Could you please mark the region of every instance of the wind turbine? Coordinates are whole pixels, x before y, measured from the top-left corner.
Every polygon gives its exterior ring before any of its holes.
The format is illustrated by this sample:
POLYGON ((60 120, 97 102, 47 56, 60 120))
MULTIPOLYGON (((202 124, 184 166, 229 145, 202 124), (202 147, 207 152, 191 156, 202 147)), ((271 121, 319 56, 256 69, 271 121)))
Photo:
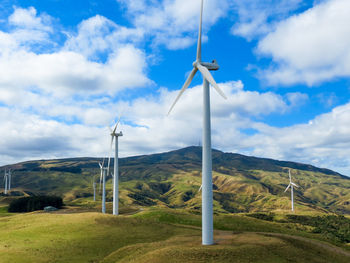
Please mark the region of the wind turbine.
POLYGON ((95 177, 93 177, 93 183, 92 181, 93 191, 93 201, 96 201, 96 186, 95 177))
POLYGON ((291 189, 291 211, 294 212, 294 200, 293 191, 293 187, 298 187, 298 185, 296 185, 296 184, 292 182, 290 170, 289 168, 289 180, 290 180, 289 184, 285 190, 284 192, 286 192, 290 187, 291 189))
POLYGON ((211 63, 201 61, 201 47, 202 27, 203 5, 203 0, 201 2, 201 7, 198 39, 196 60, 193 63, 193 69, 171 107, 168 113, 169 114, 181 96, 188 87, 198 70, 199 70, 203 77, 203 136, 202 143, 203 141, 202 152, 202 245, 213 245, 213 203, 212 180, 212 163, 211 140, 210 108, 210 99, 209 82, 222 97, 226 99, 225 95, 221 90, 208 70, 218 70, 219 66, 214 59, 211 63))
POLYGON ((6 195, 8 191, 8 174, 6 170, 6 169, 5 167, 4 182, 4 194, 6 195))
POLYGON ((106 213, 106 205, 105 207, 106 199, 106 190, 105 186, 106 178, 106 173, 107 169, 104 166, 104 158, 102 164, 100 162, 99 165, 101 171, 100 178, 100 189, 101 187, 101 180, 102 182, 102 213, 106 213))
POLYGON ((10 168, 8 171, 8 190, 11 190, 11 180, 12 172, 10 168))
MULTIPOLYGON (((112 151, 113 141, 115 137, 115 148, 114 163, 113 184, 113 215, 118 215, 119 213, 119 181, 118 152, 118 137, 123 136, 122 132, 117 133, 116 130, 118 125, 120 121, 121 116, 120 116, 113 130, 111 129, 110 128, 111 134, 111 149, 112 151)), ((109 155, 108 164, 108 172, 109 174, 110 161, 110 157, 109 155)))

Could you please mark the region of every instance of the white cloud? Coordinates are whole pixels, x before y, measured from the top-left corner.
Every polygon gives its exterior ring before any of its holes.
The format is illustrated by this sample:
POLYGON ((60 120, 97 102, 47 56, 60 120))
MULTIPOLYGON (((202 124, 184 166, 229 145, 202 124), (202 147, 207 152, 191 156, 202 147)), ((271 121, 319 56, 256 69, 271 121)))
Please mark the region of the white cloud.
POLYGON ((329 0, 318 5, 308 10, 301 14, 293 16, 277 25, 276 30, 261 40, 258 46, 258 52, 263 55, 271 56, 276 65, 268 70, 261 72, 262 77, 267 80, 271 84, 284 84, 289 85, 297 83, 305 83, 310 86, 339 77, 348 77, 350 74, 350 28, 347 26, 350 22, 350 17, 347 12, 350 8, 350 2, 346 0, 329 0))
POLYGON ((350 160, 348 157, 350 154, 350 104, 346 104, 335 108, 330 112, 319 116, 305 124, 299 124, 284 128, 275 128, 271 127, 266 130, 259 129, 259 133, 247 139, 244 144, 248 147, 255 149, 250 153, 256 156, 261 156, 312 164, 321 167, 332 168, 350 175, 350 160))
POLYGON ((37 51, 38 45, 52 42, 48 34, 53 32, 51 26, 45 22, 51 20, 48 16, 40 15, 31 7, 27 9, 17 8, 8 20, 13 27, 9 32, 0 31, 0 69, 2 73, 0 77, 0 91, 3 91, 0 100, 4 102, 11 92, 15 93, 36 89, 39 93, 52 94, 60 96, 70 96, 74 94, 78 94, 86 96, 105 93, 113 95, 120 91, 128 88, 143 87, 148 85, 152 82, 146 77, 146 54, 131 43, 127 43, 126 39, 132 36, 134 40, 141 35, 135 30, 131 30, 117 25, 103 17, 97 16, 82 22, 76 36, 69 38, 63 48, 56 47, 49 52, 37 51), (107 50, 105 61, 99 62, 92 61, 90 57, 101 51, 107 50))
POLYGON ((137 43, 142 39, 143 35, 142 30, 123 27, 116 24, 112 21, 100 15, 95 16, 83 21, 79 25, 77 34, 74 34, 66 41, 64 49, 67 50, 77 52, 82 54, 86 57, 95 59, 102 54, 108 54, 126 44, 137 43))
MULTIPOLYGON (((164 45, 170 49, 182 49, 187 47, 196 42, 198 30, 200 3, 200 1, 174 0, 135 0, 131 1, 121 0, 116 0, 125 6, 128 12, 128 14, 136 28, 142 28, 146 34, 153 36, 155 45, 164 45)), ((226 15, 229 7, 229 1, 225 0, 209 0, 205 2, 203 23, 205 32, 221 18, 226 15)))
MULTIPOLYGON (((178 91, 160 90, 158 95, 139 98, 130 102, 124 101, 114 102, 109 98, 72 105, 73 101, 57 101, 57 98, 42 95, 30 94, 33 104, 29 106, 24 102, 11 109, 0 107, 0 120, 3 124, 0 129, 3 139, 0 145, 0 155, 5 160, 24 160, 34 158, 46 158, 74 156, 100 156, 107 153, 109 145, 108 131, 106 127, 115 116, 123 112, 121 127, 125 135, 121 140, 120 152, 122 156, 155 152, 197 144, 201 139, 202 115, 202 100, 196 99, 202 96, 202 86, 196 86, 187 90, 168 118, 166 114, 178 91), (62 118, 72 118, 73 124, 53 120, 52 116, 58 116, 62 118), (30 107, 32 109, 31 114, 26 110, 30 107), (41 98, 45 103, 37 103, 41 98)), ((214 146, 219 147, 230 145, 239 137, 245 137, 238 130, 252 126, 249 117, 282 112, 289 107, 281 96, 271 93, 261 93, 245 91, 241 81, 219 84, 228 96, 228 101, 223 100, 213 89, 211 97, 214 146)))
POLYGON ((232 34, 240 36, 250 40, 257 37, 260 37, 268 33, 274 29, 275 23, 286 18, 302 4, 303 0, 291 0, 287 1, 273 0, 236 0, 231 3, 232 7, 238 15, 238 21, 234 25, 231 30, 232 34))
POLYGON ((124 46, 118 49, 116 53, 110 55, 105 64, 89 61, 83 56, 77 53, 64 51, 48 54, 38 54, 22 51, 11 53, 11 55, 0 56, 0 69, 2 73, 0 77, 0 89, 7 89, 16 90, 30 88, 34 87, 46 93, 53 93, 61 96, 70 95, 75 93, 88 95, 106 93, 113 94, 126 88, 141 87, 150 83, 144 72, 146 67, 145 56, 143 52, 131 46, 124 46))
POLYGON ((53 20, 50 16, 43 14, 38 15, 36 10, 34 7, 24 8, 14 7, 14 13, 8 17, 8 24, 11 29, 11 38, 16 41, 18 45, 20 45, 25 49, 27 44, 33 48, 37 45, 53 45, 49 38, 53 32, 52 21, 53 20))

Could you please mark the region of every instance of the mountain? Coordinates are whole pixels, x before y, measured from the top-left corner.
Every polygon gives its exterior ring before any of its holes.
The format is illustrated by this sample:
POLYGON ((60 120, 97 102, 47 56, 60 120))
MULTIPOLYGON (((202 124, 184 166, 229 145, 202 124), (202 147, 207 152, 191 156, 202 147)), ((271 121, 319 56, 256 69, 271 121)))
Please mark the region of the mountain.
MULTIPOLYGON (((344 214, 350 214, 350 178, 330 170, 299 163, 252 157, 213 150, 213 170, 214 210, 218 213, 253 212, 262 211, 288 211, 290 207, 290 192, 283 193, 289 182, 288 175, 288 169, 290 167, 294 182, 301 187, 295 189, 296 211, 309 211, 334 212, 344 214)), ((120 158, 120 201, 122 207, 133 205, 148 206, 152 205, 165 206, 172 208, 187 208, 199 212, 201 205, 201 194, 198 190, 201 184, 201 147, 189 147, 163 153, 124 158, 120 158)), ((17 195, 46 194, 53 194, 63 196, 66 203, 91 203, 92 195, 92 182, 93 178, 98 181, 99 173, 98 162, 102 159, 94 158, 72 158, 68 159, 30 161, 7 166, 14 169, 13 178, 13 189, 10 197, 0 197, 0 202, 8 202, 17 195)), ((110 176, 107 181, 107 200, 111 201, 112 195, 112 181, 110 176)))

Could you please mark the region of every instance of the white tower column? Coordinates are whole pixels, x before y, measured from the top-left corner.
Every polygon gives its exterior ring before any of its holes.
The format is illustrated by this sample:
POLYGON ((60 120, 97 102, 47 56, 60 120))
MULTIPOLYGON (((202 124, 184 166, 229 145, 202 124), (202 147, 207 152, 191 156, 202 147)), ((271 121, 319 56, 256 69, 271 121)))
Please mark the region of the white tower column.
POLYGON ((7 194, 8 188, 8 176, 6 172, 5 175, 5 185, 4 194, 7 194))
POLYGON ((8 178, 9 176, 8 181, 8 190, 11 190, 11 170, 9 170, 8 173, 8 178))
POLYGON ((103 187, 102 192, 102 213, 106 213, 105 200, 106 202, 106 186, 105 188, 106 184, 106 169, 103 169, 103 182, 102 189, 103 187))
POLYGON ((118 215, 119 213, 119 173, 118 164, 119 166, 118 159, 118 135, 116 135, 115 138, 115 150, 114 167, 114 171, 113 190, 113 215, 118 215))
POLYGON ((294 211, 294 198, 293 189, 293 185, 291 185, 291 207, 293 213, 294 211))
POLYGON ((202 160, 202 245, 213 245, 213 203, 212 180, 212 163, 211 140, 211 135, 210 112, 210 100, 209 83, 205 78, 203 81, 203 132, 202 160))
POLYGON ((94 195, 93 200, 96 201, 96 183, 94 180, 93 185, 93 189, 94 195))

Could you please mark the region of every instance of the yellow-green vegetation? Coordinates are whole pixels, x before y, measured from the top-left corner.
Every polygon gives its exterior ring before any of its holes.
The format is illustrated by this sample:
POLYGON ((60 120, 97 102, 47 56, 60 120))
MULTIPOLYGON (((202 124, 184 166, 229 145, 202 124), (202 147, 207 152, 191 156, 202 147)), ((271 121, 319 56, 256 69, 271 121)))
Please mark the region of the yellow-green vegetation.
MULTIPOLYGON (((292 170, 293 181, 301 187, 295 189, 295 209, 300 213, 326 213, 350 214, 350 179, 330 170, 317 168, 310 165, 279 161, 220 152, 213 150, 213 169, 214 209, 216 213, 272 212, 284 213, 290 211, 290 192, 284 193, 285 187, 289 184, 288 169, 292 170)), ((124 206, 137 205, 146 207, 155 205, 172 208, 185 208, 200 211, 201 207, 201 194, 199 190, 201 183, 201 147, 190 147, 166 153, 124 158, 120 159, 120 203, 124 206)), ((13 173, 12 191, 9 196, 3 196, 0 191, 0 204, 8 204, 10 199, 22 195, 40 194, 61 196, 66 204, 71 204, 97 208, 91 201, 93 193, 92 180, 98 181, 100 171, 98 166, 99 158, 74 158, 61 160, 33 161, 12 165, 13 173)), ((107 177, 107 202, 112 201, 112 177, 107 177)))
POLYGON ((294 223, 285 223, 271 222, 241 215, 216 215, 214 219, 216 231, 214 236, 216 244, 212 246, 201 246, 200 216, 181 210, 152 208, 133 215, 114 216, 91 212, 73 213, 69 209, 51 213, 36 212, 25 214, 16 214, 12 216, 0 218, 0 262, 4 263, 29 262, 106 262, 218 262, 350 262, 350 252, 349 252, 324 241, 328 239, 318 234, 309 233, 294 223))

